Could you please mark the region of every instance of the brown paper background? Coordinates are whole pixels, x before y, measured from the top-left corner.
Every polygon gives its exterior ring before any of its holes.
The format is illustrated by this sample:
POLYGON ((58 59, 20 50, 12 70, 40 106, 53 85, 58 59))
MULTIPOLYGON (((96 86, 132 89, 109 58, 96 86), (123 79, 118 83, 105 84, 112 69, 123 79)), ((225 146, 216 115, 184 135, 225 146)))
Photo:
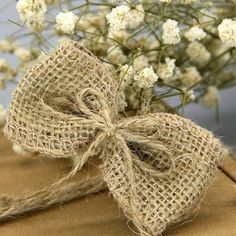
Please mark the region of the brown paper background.
MULTIPOLYGON (((132 229, 132 224, 128 222, 119 208, 107 191, 101 193, 74 200, 68 203, 45 210, 31 213, 16 219, 0 224, 0 236, 127 236, 136 235, 129 229, 129 225, 132 229)), ((216 181, 208 190, 197 216, 189 222, 182 225, 173 227, 162 235, 167 236, 232 236, 236 235, 236 185, 227 177, 218 170, 216 181)), ((36 190, 54 181, 64 174, 68 172, 70 163, 64 160, 53 160, 41 157, 24 157, 14 154, 11 148, 9 141, 0 132, 0 194, 12 194, 19 196, 27 191, 36 190)), ((90 174, 93 175, 99 173, 95 166, 88 166, 79 174, 77 178, 84 178, 90 174)), ((236 177, 236 162, 229 157, 224 163, 225 168, 236 177)))

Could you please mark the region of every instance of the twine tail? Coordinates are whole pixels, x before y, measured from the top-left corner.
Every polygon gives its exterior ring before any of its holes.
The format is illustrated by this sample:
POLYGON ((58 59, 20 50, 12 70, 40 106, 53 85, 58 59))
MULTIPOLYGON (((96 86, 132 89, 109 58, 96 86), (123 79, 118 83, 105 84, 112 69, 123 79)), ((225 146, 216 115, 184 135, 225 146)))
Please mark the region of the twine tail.
POLYGON ((84 197, 84 196, 99 192, 106 189, 106 185, 103 180, 101 175, 88 179, 82 181, 68 183, 66 177, 60 180, 52 185, 41 190, 33 193, 27 196, 20 198, 15 198, 11 196, 4 196, 0 197, 0 221, 8 220, 22 214, 36 210, 46 209, 56 204, 61 203, 67 202, 76 198, 84 197))

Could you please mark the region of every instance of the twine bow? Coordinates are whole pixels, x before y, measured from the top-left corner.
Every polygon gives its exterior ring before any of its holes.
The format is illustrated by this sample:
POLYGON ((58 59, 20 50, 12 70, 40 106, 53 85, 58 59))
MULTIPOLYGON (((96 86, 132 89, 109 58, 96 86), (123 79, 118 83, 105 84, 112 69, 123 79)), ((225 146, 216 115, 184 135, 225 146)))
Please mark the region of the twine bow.
MULTIPOLYGON (((64 44, 41 61, 21 80, 15 92, 11 103, 5 132, 12 141, 28 149, 52 156, 69 158, 76 156, 76 165, 70 173, 58 182, 44 189, 21 200, 10 199, 0 199, 0 219, 13 216, 29 210, 47 207, 53 203, 68 200, 94 191, 85 190, 83 182, 79 192, 75 184, 72 188, 67 182, 84 164, 90 156, 99 155, 103 161, 101 168, 103 172, 103 177, 111 193, 128 218, 132 221, 141 234, 147 236, 161 234, 169 224, 175 223, 187 217, 192 209, 197 206, 209 182, 210 176, 212 176, 220 161, 227 152, 219 140, 214 137, 210 132, 179 116, 166 113, 158 113, 139 116, 118 118, 114 96, 117 86, 107 70, 93 54, 75 42, 71 41, 64 44), (62 192, 66 190, 67 196, 62 192)), ((94 181, 98 186, 102 186, 101 182, 94 181)))
MULTIPOLYGON (((86 118, 91 120, 94 127, 100 130, 100 131, 96 138, 90 145, 87 151, 80 156, 79 155, 79 160, 73 171, 74 174, 85 164, 89 157, 93 156, 97 151, 95 150, 105 147, 110 138, 119 144, 125 156, 128 165, 129 171, 129 177, 133 176, 133 162, 142 170, 146 173, 152 176, 157 177, 163 177, 171 173, 175 166, 175 160, 173 156, 166 146, 157 140, 154 140, 146 136, 132 134, 132 130, 129 130, 129 124, 133 123, 133 119, 124 119, 120 121, 112 120, 111 114, 112 112, 106 101, 106 100, 102 93, 94 89, 87 88, 82 90, 77 98, 77 104, 78 108, 86 118), (127 142, 130 142, 139 144, 144 145, 151 151, 156 153, 162 151, 170 158, 171 164, 169 169, 161 172, 155 169, 150 165, 140 160, 130 149, 127 144, 127 142), (95 112, 87 106, 84 100, 88 94, 93 95, 97 98, 97 101, 100 105, 100 111, 95 112)), ((153 122, 151 116, 148 122, 153 122)), ((135 183, 132 183, 133 188, 135 183)))

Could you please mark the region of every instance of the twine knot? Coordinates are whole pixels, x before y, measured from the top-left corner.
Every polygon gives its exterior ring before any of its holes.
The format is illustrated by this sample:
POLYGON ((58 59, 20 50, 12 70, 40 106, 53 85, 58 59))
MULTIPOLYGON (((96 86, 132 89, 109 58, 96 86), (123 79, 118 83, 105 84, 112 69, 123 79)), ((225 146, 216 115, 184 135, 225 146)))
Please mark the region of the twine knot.
MULTIPOLYGON (((74 175, 82 167, 89 157, 93 156, 98 153, 97 149, 102 152, 102 147, 106 146, 107 142, 110 141, 109 138, 115 139, 115 142, 119 143, 119 146, 122 148, 124 156, 125 156, 128 164, 128 169, 130 181, 134 190, 135 186, 133 172, 134 165, 138 166, 143 172, 150 175, 154 177, 165 177, 172 173, 175 167, 175 159, 167 147, 160 142, 156 140, 151 140, 144 136, 133 133, 134 131, 129 129, 129 125, 132 124, 132 120, 126 119, 116 121, 111 118, 112 111, 108 104, 106 99, 103 94, 99 91, 91 88, 84 88, 79 94, 77 98, 77 107, 83 114, 87 119, 92 121, 93 126, 100 130, 94 141, 90 145, 86 152, 81 156, 77 157, 80 159, 77 165, 73 171, 74 175), (170 163, 169 168, 160 171, 155 169, 150 165, 140 160, 138 156, 130 150, 129 143, 136 143, 137 145, 141 145, 146 148, 153 153, 157 153, 161 151, 165 153, 169 157, 170 163), (88 96, 96 97, 96 106, 100 109, 96 109, 91 105, 86 104, 86 97, 88 96)), ((149 121, 150 123, 154 122, 150 117, 149 121)))
POLYGON ((113 125, 109 126, 108 125, 107 132, 107 136, 112 137, 114 137, 117 131, 117 126, 113 125))
POLYGON ((81 113, 82 111, 83 115, 85 115, 87 119, 91 119, 96 127, 106 133, 106 136, 111 137, 115 136, 115 135, 118 130, 117 124, 115 122, 112 118, 111 116, 112 112, 106 101, 104 95, 100 92, 94 89, 90 88, 87 88, 82 90, 77 98, 77 106, 81 113), (86 102, 86 96, 88 96, 89 95, 95 97, 97 102, 95 105, 100 109, 96 110, 93 106, 93 104, 90 104, 90 108, 89 106, 86 102))

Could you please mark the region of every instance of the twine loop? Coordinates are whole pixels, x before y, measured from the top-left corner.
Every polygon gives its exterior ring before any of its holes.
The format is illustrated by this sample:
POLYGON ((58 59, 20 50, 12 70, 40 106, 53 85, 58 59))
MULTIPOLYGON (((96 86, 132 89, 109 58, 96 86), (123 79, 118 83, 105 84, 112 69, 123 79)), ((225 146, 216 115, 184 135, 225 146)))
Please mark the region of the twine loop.
POLYGON ((97 154, 99 149, 101 153, 102 150, 111 139, 120 145, 119 146, 123 151, 125 157, 126 157, 128 165, 127 165, 131 183, 131 185, 135 185, 133 179, 133 166, 134 164, 140 168, 143 172, 150 175, 154 177, 165 177, 172 173, 175 168, 175 158, 165 145, 160 142, 156 140, 155 141, 151 140, 146 137, 133 133, 129 128, 129 121, 125 119, 116 121, 112 117, 112 111, 108 105, 106 99, 102 93, 97 90, 90 88, 84 88, 79 94, 76 101, 78 109, 81 111, 86 118, 92 120, 94 126, 101 129, 94 141, 90 145, 86 152, 82 156, 78 157, 80 159, 74 169, 72 173, 76 173, 84 164, 89 158, 97 154), (166 170, 162 171, 154 169, 152 166, 144 161, 140 160, 138 156, 131 151, 127 143, 130 142, 140 144, 148 149, 154 153, 157 153, 161 151, 166 153, 170 160, 170 167, 166 170), (95 111, 93 107, 86 104, 86 97, 88 95, 96 97, 96 102, 98 102, 100 109, 95 111))

